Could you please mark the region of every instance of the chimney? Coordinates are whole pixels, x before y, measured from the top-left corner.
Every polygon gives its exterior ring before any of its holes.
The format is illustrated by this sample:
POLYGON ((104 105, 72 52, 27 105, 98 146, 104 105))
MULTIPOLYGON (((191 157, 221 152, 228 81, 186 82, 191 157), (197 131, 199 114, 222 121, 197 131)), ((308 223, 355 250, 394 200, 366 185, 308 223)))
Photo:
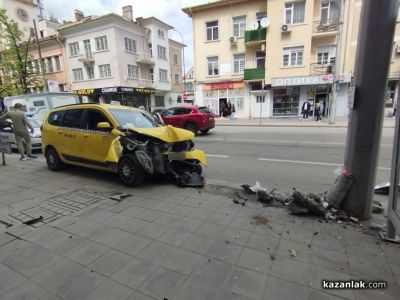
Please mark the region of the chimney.
POLYGON ((77 22, 81 21, 84 17, 84 15, 82 11, 75 9, 74 11, 75 21, 77 22))
POLYGON ((129 21, 133 21, 133 16, 132 5, 128 5, 123 7, 122 8, 122 13, 123 17, 129 20, 129 21))

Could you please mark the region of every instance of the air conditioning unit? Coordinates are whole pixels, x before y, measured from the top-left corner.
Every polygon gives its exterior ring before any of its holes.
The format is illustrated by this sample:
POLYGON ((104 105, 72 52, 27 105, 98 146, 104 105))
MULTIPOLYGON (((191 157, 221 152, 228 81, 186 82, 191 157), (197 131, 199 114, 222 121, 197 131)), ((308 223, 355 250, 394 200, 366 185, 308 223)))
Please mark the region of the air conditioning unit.
POLYGON ((237 43, 237 38, 235 36, 231 36, 230 38, 230 42, 233 44, 237 43))
POLYGON ((285 25, 282 25, 281 30, 281 32, 284 32, 282 33, 286 32, 290 32, 291 30, 291 29, 287 24, 283 24, 285 25))

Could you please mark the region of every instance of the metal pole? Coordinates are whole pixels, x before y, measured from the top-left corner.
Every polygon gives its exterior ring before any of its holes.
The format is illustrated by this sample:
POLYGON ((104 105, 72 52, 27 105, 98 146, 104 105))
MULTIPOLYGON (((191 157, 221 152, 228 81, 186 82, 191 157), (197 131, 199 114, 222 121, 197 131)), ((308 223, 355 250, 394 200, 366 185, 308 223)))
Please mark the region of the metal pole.
POLYGON ((332 95, 332 100, 330 104, 329 124, 335 124, 336 111, 337 101, 337 90, 339 87, 339 80, 337 79, 338 75, 340 72, 340 63, 342 43, 342 35, 344 16, 344 0, 341 0, 340 9, 340 16, 338 24, 338 28, 336 48, 335 63, 335 65, 333 74, 332 95))
POLYGON ((34 28, 36 43, 37 41, 38 52, 39 56, 40 64, 42 70, 41 75, 42 73, 42 77, 44 88, 44 92, 48 92, 47 79, 46 81, 45 74, 45 66, 42 57, 40 45, 38 36, 36 24, 35 19, 33 19, 34 28))
POLYGON ((2 165, 5 166, 6 165, 5 158, 5 154, 6 153, 2 152, 2 165))
POLYGON ((364 0, 362 6, 354 74, 355 95, 353 109, 350 109, 350 114, 344 163, 345 170, 352 173, 354 177, 354 183, 349 193, 343 203, 343 208, 361 219, 366 219, 370 218, 377 165, 384 112, 388 75, 391 58, 393 40, 398 9, 398 0, 377 1, 373 0, 364 0))

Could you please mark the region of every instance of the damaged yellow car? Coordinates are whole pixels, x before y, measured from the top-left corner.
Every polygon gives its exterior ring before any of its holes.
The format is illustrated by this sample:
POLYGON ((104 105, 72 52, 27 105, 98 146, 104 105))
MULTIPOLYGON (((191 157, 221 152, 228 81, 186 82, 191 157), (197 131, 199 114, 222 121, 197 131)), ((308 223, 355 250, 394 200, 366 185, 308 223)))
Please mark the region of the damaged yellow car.
POLYGON ((160 174, 170 175, 180 186, 201 186, 205 183, 202 174, 202 165, 206 165, 206 158, 203 151, 195 149, 193 141, 194 134, 186 130, 163 125, 161 120, 144 111, 129 107, 117 105, 89 104, 77 104, 57 108, 48 112, 42 126, 42 148, 49 169, 54 171, 62 169, 66 164, 75 165, 117 173, 124 184, 130 186, 140 185, 147 175, 160 174))

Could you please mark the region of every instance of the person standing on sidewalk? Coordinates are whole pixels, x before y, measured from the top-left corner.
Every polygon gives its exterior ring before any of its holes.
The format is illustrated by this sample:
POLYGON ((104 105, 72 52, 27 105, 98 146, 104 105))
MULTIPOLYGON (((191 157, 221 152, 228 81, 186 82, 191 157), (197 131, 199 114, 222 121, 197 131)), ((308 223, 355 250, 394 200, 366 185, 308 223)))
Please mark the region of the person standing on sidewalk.
POLYGON ((321 113, 320 110, 321 106, 320 105, 320 101, 317 101, 315 104, 315 111, 316 121, 317 121, 321 120, 320 113, 321 113))
POLYGON ((303 104, 302 107, 303 121, 308 121, 308 118, 310 110, 311 107, 309 102, 308 101, 307 99, 303 104))
POLYGON ((20 160, 26 160, 25 151, 26 146, 26 153, 29 158, 37 158, 37 156, 32 154, 31 139, 27 127, 29 127, 32 134, 35 131, 27 118, 25 114, 21 109, 23 104, 16 103, 14 107, 15 110, 6 113, 0 117, 0 121, 7 119, 11 119, 13 126, 13 130, 18 150, 21 156, 20 160))

